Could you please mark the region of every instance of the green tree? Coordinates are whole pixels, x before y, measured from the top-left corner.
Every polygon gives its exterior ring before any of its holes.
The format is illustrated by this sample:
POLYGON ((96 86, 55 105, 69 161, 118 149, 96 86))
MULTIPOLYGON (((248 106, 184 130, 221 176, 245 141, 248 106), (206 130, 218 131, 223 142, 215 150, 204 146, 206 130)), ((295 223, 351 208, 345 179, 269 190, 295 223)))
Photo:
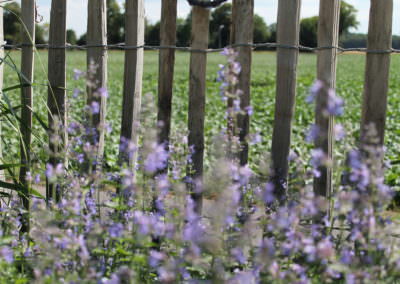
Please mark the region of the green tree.
POLYGON ((318 43, 317 42, 317 38, 318 20, 318 16, 313 16, 315 17, 306 18, 301 20, 300 29, 300 44, 305 46, 312 47, 316 47, 318 43))
POLYGON ((348 33, 351 28, 357 28, 359 24, 357 20, 356 13, 357 15, 357 9, 353 6, 349 4, 342 0, 341 5, 340 12, 339 33, 341 35, 348 33))
POLYGON ((275 23, 268 25, 268 28, 270 32, 268 40, 268 42, 275 43, 273 42, 277 42, 277 24, 275 23))
MULTIPOLYGON (((215 9, 211 14, 210 27, 210 44, 212 48, 218 47, 219 43, 219 37, 221 34, 221 42, 222 46, 228 45, 230 41, 231 28, 232 22, 232 6, 229 2, 215 9)), ((255 13, 254 17, 253 40, 257 43, 266 42, 270 36, 270 32, 268 27, 263 18, 255 13)))
POLYGON ((146 45, 151 45, 155 46, 160 45, 160 23, 159 21, 153 25, 148 23, 147 19, 146 21, 145 34, 145 41, 146 45))
POLYGON ((232 6, 229 2, 217 8, 211 13, 210 28, 210 46, 214 48, 220 47, 219 42, 221 39, 221 47, 228 45, 230 41, 230 36, 232 17, 232 6))
MULTIPOLYGON (((300 29, 300 44, 311 47, 316 47, 317 45, 318 16, 313 16, 315 17, 305 18, 301 20, 300 29)), ((343 1, 342 1, 340 10, 339 29, 339 35, 341 36, 349 32, 350 28, 357 28, 359 24, 356 17, 357 9, 356 11, 355 7, 343 1)))
POLYGON ((254 24, 253 37, 254 43, 263 43, 268 42, 271 35, 269 28, 262 17, 256 14, 254 16, 254 24))
MULTIPOLYGON (((4 37, 8 44, 16 44, 21 43, 21 35, 22 31, 21 18, 20 20, 21 14, 21 9, 19 4, 14 2, 4 5, 4 37)), ((36 24, 35 43, 42 44, 47 42, 47 38, 48 30, 46 24, 42 25, 36 24)))
MULTIPOLYGON (((215 9, 211 14, 210 23, 210 47, 215 48, 219 46, 219 37, 221 32, 221 45, 224 46, 229 45, 232 20, 232 14, 231 12, 232 6, 229 2, 215 9)), ((177 46, 190 46, 191 30, 191 13, 184 19, 180 18, 177 19, 177 46)), ((261 16, 256 14, 254 17, 254 42, 259 43, 268 41, 270 34, 269 28, 261 16)), ((159 45, 160 41, 159 37, 160 31, 160 22, 151 25, 146 19, 145 38, 145 43, 149 45, 159 45)))
POLYGON ((86 45, 87 41, 86 40, 86 33, 82 35, 81 35, 77 41, 77 43, 76 41, 77 45, 86 45))
POLYGON ((67 43, 74 45, 77 43, 77 36, 74 30, 70 29, 69 28, 66 32, 66 39, 67 43))
POLYGON ((124 15, 121 11, 121 7, 120 6, 116 0, 107 0, 107 37, 108 43, 114 44, 124 42, 125 38, 124 37, 124 33, 125 19, 124 15))
POLYGON ((20 17, 21 10, 19 4, 15 3, 9 3, 4 6, 4 39, 10 44, 14 44, 20 42, 21 38, 20 33, 20 28, 21 26, 18 17, 20 17))
POLYGON ((187 17, 186 19, 179 18, 177 21, 177 45, 180 46, 188 46, 190 45, 191 31, 191 12, 187 17))

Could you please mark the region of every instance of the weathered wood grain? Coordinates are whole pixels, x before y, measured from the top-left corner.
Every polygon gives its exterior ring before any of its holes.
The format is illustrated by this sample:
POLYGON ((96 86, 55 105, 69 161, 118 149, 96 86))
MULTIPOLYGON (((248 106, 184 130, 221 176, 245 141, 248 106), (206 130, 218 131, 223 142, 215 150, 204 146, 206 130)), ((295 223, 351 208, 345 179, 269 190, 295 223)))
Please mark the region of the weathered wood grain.
MULTIPOLYGON (((3 45, 4 41, 4 35, 3 16, 3 9, 4 8, 0 7, 0 44, 3 45)), ((0 63, 0 90, 4 89, 3 88, 3 79, 4 71, 4 62, 0 63)), ((0 142, 0 161, 2 161, 3 157, 3 146, 1 140, 0 142)), ((4 172, 2 169, 0 172, 0 180, 2 181, 5 179, 4 172)), ((2 47, 0 47, 0 58, 4 58, 4 48, 2 47)), ((0 121, 0 138, 2 134, 2 124, 0 121)))
MULTIPOLYGON (((138 49, 125 50, 125 65, 124 78, 123 101, 121 133, 121 144, 126 138, 136 145, 138 144, 142 89, 143 65, 143 58, 144 52, 142 48, 138 49)), ((144 44, 144 21, 145 17, 144 8, 144 0, 126 0, 126 37, 125 41, 127 45, 134 46, 140 46, 144 44)), ((120 151, 119 159, 121 164, 128 163, 133 170, 136 164, 137 156, 137 151, 133 155, 129 155, 123 151, 120 151)))
MULTIPOLYGON (((63 163, 64 150, 67 140, 67 135, 66 128, 67 124, 66 101, 66 53, 65 49, 49 49, 48 54, 48 78, 49 82, 48 93, 48 118, 50 130, 49 135, 49 142, 50 156, 49 163, 55 166, 59 163, 63 163), (53 136, 59 137, 61 139, 52 139, 53 136)), ((66 43, 66 28, 67 0, 52 0, 51 8, 50 23, 49 44, 55 46, 64 46, 66 43)), ((57 186, 47 182, 47 187, 46 196, 47 200, 53 199, 60 200, 61 194, 57 186)))
MULTIPOLYGON (((167 150, 169 149, 170 132, 173 91, 174 70, 175 60, 175 50, 171 49, 163 49, 159 51, 159 65, 158 88, 158 115, 157 119, 159 127, 158 143, 164 143, 167 150)), ((161 46, 174 46, 176 43, 176 30, 177 26, 176 22, 177 16, 177 0, 162 0, 162 9, 160 29, 160 42, 161 46)), ((165 172, 168 170, 168 166, 162 171, 165 172)))
MULTIPOLYGON (((362 111, 361 132, 361 140, 362 144, 370 144, 383 145, 386 119, 389 72, 391 56, 389 52, 380 54, 372 53, 367 53, 364 89, 362 111), (375 137, 370 136, 372 130, 376 130, 375 137)), ((392 28, 393 6, 393 0, 371 0, 368 39, 368 50, 389 50, 392 45, 392 28)))
MULTIPOLYGON (((325 111, 327 107, 328 93, 329 88, 335 89, 337 60, 337 50, 334 48, 330 49, 322 49, 318 51, 317 60, 317 79, 323 82, 324 86, 321 90, 316 99, 316 109, 315 113, 316 125, 320 131, 319 135, 315 142, 315 147, 323 150, 331 161, 333 161, 333 147, 334 139, 333 135, 334 119, 332 116, 328 116, 325 111)), ((318 47, 338 46, 339 30, 340 0, 320 0, 318 28, 318 47)), ((314 178, 314 192, 320 196, 329 197, 332 192, 332 166, 323 166, 318 169, 322 176, 314 178)))
MULTIPOLYGON (((237 62, 241 65, 241 71, 239 75, 237 89, 242 91, 242 94, 240 98, 241 102, 241 108, 244 112, 244 114, 239 114, 237 118, 237 126, 236 126, 240 141, 241 147, 238 157, 241 165, 247 164, 248 160, 248 152, 249 150, 247 140, 249 132, 250 118, 248 114, 248 109, 250 106, 250 98, 251 100, 250 92, 251 76, 252 54, 252 47, 238 47, 234 49, 238 52, 237 62)), ((232 11, 232 20, 231 43, 234 44, 253 44, 254 4, 254 0, 233 0, 232 11)))
MULTIPOLYGON (((288 159, 291 141, 292 118, 293 120, 296 92, 296 76, 299 50, 295 48, 278 47, 277 52, 277 76, 275 114, 272 143, 272 156, 273 178, 277 197, 283 199, 285 195, 288 172, 288 159)), ((301 0, 280 0, 278 8, 277 35, 277 42, 282 45, 295 46, 299 45, 299 18, 300 14, 301 0)))
MULTIPOLYGON (((20 125, 21 137, 21 144, 20 148, 21 164, 19 176, 20 181, 27 189, 29 186, 29 182, 27 179, 27 174, 30 170, 31 162, 31 140, 32 118, 33 94, 32 84, 33 82, 34 54, 35 32, 36 0, 21 0, 21 19, 23 23, 21 26, 21 33, 23 45, 21 55, 21 65, 22 83, 29 85, 21 88, 21 121, 20 125)), ((29 192, 25 191, 21 196, 24 208, 28 211, 30 210, 29 192)), ((24 216, 22 222, 22 232, 29 232, 29 215, 24 216)))
MULTIPOLYGON (((99 104, 99 112, 91 114, 91 126, 96 129, 96 133, 93 137, 92 143, 98 143, 97 158, 97 167, 100 167, 102 162, 104 151, 104 143, 106 124, 107 97, 105 92, 100 91, 107 89, 107 51, 106 47, 89 47, 87 51, 87 68, 89 72, 88 79, 88 86, 87 91, 88 93, 87 102, 90 107, 94 103, 99 104)), ((106 0, 88 0, 87 43, 89 45, 107 45, 107 21, 106 0)))
MULTIPOLYGON (((192 147, 194 151, 191 158, 192 162, 188 168, 188 175, 192 180, 189 185, 195 205, 195 211, 200 214, 202 209, 202 196, 201 192, 203 169, 204 147, 204 126, 205 114, 206 92, 206 73, 207 55, 203 52, 192 52, 190 59, 189 97, 189 104, 188 123, 189 135, 188 139, 189 147, 192 147)), ((209 22, 210 10, 195 5, 192 10, 191 48, 196 49, 207 49, 209 38, 209 22)))

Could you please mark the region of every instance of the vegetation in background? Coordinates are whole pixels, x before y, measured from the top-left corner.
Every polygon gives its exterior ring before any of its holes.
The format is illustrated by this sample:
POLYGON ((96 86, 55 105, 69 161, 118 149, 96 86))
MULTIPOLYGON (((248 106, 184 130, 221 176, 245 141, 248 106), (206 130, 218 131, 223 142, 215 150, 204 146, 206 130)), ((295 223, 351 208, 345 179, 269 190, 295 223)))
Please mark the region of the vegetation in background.
MULTIPOLYGON (((349 31, 358 27, 359 23, 357 20, 356 15, 357 11, 355 7, 349 4, 344 1, 341 1, 340 13, 339 24, 339 36, 341 37, 346 36, 351 39, 351 34, 349 34, 349 31)), ((301 19, 300 28, 300 43, 305 46, 312 47, 317 47, 318 41, 317 42, 318 22, 319 16, 312 17, 301 19)))
MULTIPOLYGON (((22 29, 19 17, 21 16, 21 9, 18 3, 13 2, 8 4, 4 5, 4 37, 8 44, 17 44, 21 43, 21 31, 22 29)), ((36 28, 35 41, 38 44, 42 44, 47 42, 48 38, 48 24, 36 24, 36 28)))
MULTIPOLYGON (((359 47, 366 47, 367 34, 351 34, 350 30, 357 27, 359 23, 356 18, 357 9, 353 6, 342 0, 340 15, 340 34, 341 36, 340 45, 346 48, 359 47)), ((221 35, 221 46, 229 45, 231 22, 231 4, 227 3, 212 11, 210 21, 210 47, 215 48, 219 47, 221 35)), ((112 44, 124 42, 125 35, 124 32, 125 19, 123 7, 115 0, 107 0, 107 14, 108 42, 112 44)), ((4 16, 5 36, 6 41, 11 44, 20 42, 20 25, 16 16, 9 11, 13 11, 16 15, 20 15, 20 7, 18 3, 10 3, 5 6, 4 16)), ((276 42, 276 24, 274 23, 267 25, 264 20, 260 15, 254 14, 254 29, 253 31, 255 43, 276 42)), ((300 41, 302 45, 313 47, 317 47, 317 36, 318 16, 302 19, 300 29, 300 41)), ((187 18, 177 18, 177 46, 190 46, 191 18, 190 12, 187 18)), ((159 45, 160 22, 152 23, 146 20, 145 27, 145 43, 148 45, 159 45)), ((48 23, 38 24, 36 28, 36 43, 47 43, 48 33, 48 23)), ((86 34, 81 35, 78 39, 74 30, 67 30, 67 43, 83 45, 86 43, 86 34)), ((400 48, 400 41, 399 37, 394 36, 393 43, 393 48, 400 48)))
MULTIPOLYGON (((135 180, 131 169, 111 167, 113 147, 118 147, 118 125, 113 124, 109 131, 104 170, 91 173, 83 170, 82 165, 93 158, 96 147, 86 135, 92 130, 84 118, 98 110, 85 105, 84 93, 89 75, 81 70, 84 52, 69 52, 69 71, 68 102, 70 113, 68 129, 69 143, 65 154, 70 163, 53 166, 47 164, 46 140, 41 138, 46 130, 35 120, 34 166, 30 175, 33 189, 39 188, 43 179, 59 184, 64 198, 58 203, 45 203, 39 193, 32 190, 31 230, 29 235, 20 234, 21 202, 4 192, 0 199, 0 280, 9 283, 171 283, 207 281, 217 283, 391 283, 398 279, 400 258, 398 223, 389 219, 385 212, 395 187, 386 186, 377 160, 373 159, 379 150, 372 147, 360 151, 354 147, 357 134, 362 84, 362 56, 353 55, 340 57, 338 84, 338 93, 348 99, 345 115, 335 120, 344 126, 336 128, 335 163, 335 191, 332 197, 332 215, 326 215, 328 204, 325 199, 313 195, 312 182, 318 166, 329 162, 320 149, 312 149, 315 132, 306 130, 313 119, 314 106, 308 104, 320 94, 321 82, 309 89, 315 77, 315 56, 307 54, 300 57, 297 107, 294 125, 288 203, 279 205, 275 198, 273 185, 268 181, 269 167, 268 146, 273 108, 275 56, 271 53, 256 53, 252 83, 253 105, 251 137, 252 150, 250 167, 242 167, 225 155, 231 138, 226 135, 226 97, 239 71, 233 51, 224 51, 229 63, 218 67, 217 63, 224 63, 225 59, 219 55, 210 55, 207 92, 208 98, 206 122, 207 152, 203 191, 206 197, 204 215, 199 217, 194 211, 193 202, 186 190, 185 180, 186 164, 191 153, 186 144, 187 78, 188 54, 178 54, 177 60, 172 139, 169 153, 156 142, 155 95, 144 96, 140 145, 126 143, 121 146, 129 155, 138 150, 140 157, 135 180), (169 175, 157 173, 169 159, 169 175)), ((118 122, 121 106, 122 52, 111 52, 108 122, 118 122)), ((7 160, 18 143, 11 142, 19 137, 13 128, 13 123, 18 123, 11 106, 17 105, 18 91, 5 89, 4 95, 9 104, 3 104, 1 115, 7 122, 3 139, 7 139, 7 160)), ((158 56, 156 52, 146 52, 144 89, 155 93, 158 56)), ((45 74, 39 72, 35 84, 35 119, 46 115, 43 99, 46 95, 45 74)), ((387 136, 392 143, 397 144, 396 133, 391 127, 396 126, 398 108, 389 109, 387 136)), ((342 102, 333 91, 328 93, 332 101, 326 111, 332 114, 342 114, 342 102)), ((8 66, 6 83, 11 85, 17 77, 8 66)), ((10 175, 20 165, 2 164, 10 175)), ((392 161, 392 156, 395 147, 388 147, 387 158, 392 161)), ((398 71, 390 82, 398 82, 398 71)), ((18 59, 19 52, 13 52, 12 56, 18 59)), ((398 85, 391 84, 392 93, 398 85)), ((391 97, 391 104, 399 98, 391 97)))

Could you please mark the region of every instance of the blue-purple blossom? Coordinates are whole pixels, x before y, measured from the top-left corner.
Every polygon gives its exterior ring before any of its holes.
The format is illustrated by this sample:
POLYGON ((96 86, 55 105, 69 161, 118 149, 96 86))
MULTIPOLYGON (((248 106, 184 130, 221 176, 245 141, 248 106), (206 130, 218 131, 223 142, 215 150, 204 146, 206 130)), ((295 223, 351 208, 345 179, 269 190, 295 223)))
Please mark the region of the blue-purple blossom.
POLYGON ((124 227, 121 223, 115 223, 110 226, 108 230, 110 237, 114 238, 118 238, 122 236, 123 231, 124 227))
POLYGON ((9 247, 8 246, 4 246, 0 248, 0 255, 2 259, 8 263, 12 263, 14 260, 14 254, 13 250, 9 247))
POLYGON ((355 255, 353 250, 344 248, 341 252, 340 260, 343 264, 348 265, 349 265, 353 262, 353 258, 355 255))
POLYGON ((99 97, 108 98, 109 95, 108 92, 107 88, 102 87, 100 88, 95 92, 101 96, 99 97))
POLYGON ((345 129, 344 129, 343 125, 339 124, 335 124, 334 127, 333 131, 335 139, 338 141, 343 139, 346 135, 345 129))
POLYGON ((80 93, 81 93, 80 89, 76 88, 75 88, 73 92, 73 98, 77 98, 80 93))
POLYGON ((149 153, 144 161, 144 168, 146 172, 150 173, 154 173, 157 171, 165 168, 167 164, 167 162, 169 155, 167 151, 165 150, 165 146, 162 144, 153 144, 152 147, 152 151, 149 153))
POLYGON ((329 89, 328 92, 327 112, 331 115, 336 116, 338 116, 343 114, 344 100, 336 95, 335 91, 333 89, 329 89))
POLYGON ((318 125, 313 124, 309 129, 307 132, 306 138, 306 142, 311 143, 316 141, 316 140, 319 136, 321 131, 318 125))
POLYGON ((45 172, 46 176, 48 179, 52 179, 63 174, 64 172, 64 168, 63 164, 60 163, 55 166, 55 167, 51 164, 48 163, 46 166, 46 170, 45 172))
POLYGON ((39 184, 41 179, 40 174, 39 174, 35 175, 35 176, 34 180, 35 184, 39 184))
POLYGON ((245 110, 248 116, 252 116, 254 111, 253 112, 253 107, 252 106, 248 106, 244 108, 246 109, 245 110))
POLYGON ((166 256, 165 255, 165 254, 158 251, 152 250, 150 251, 149 260, 149 265, 153 267, 157 267, 160 263, 160 262, 164 260, 166 256))
POLYGON ((313 103, 316 97, 320 91, 324 86, 324 85, 323 81, 319 80, 316 80, 310 89, 310 95, 306 98, 306 102, 309 103, 313 103))
POLYGON ((85 75, 85 72, 77 69, 74 69, 73 72, 74 73, 73 76, 74 80, 78 80, 83 76, 85 75))
POLYGON ((232 256, 241 264, 242 264, 246 263, 247 259, 244 254, 242 249, 240 248, 233 248, 231 251, 232 256))
POLYGON ((90 109, 92 114, 96 114, 100 113, 100 105, 97 101, 93 101, 90 106, 90 109))
POLYGON ((265 186, 263 193, 263 202, 264 200, 265 204, 270 205, 273 203, 274 203, 276 196, 275 198, 274 191, 274 184, 272 182, 268 182, 265 186))
POLYGON ((313 149, 311 152, 311 164, 313 168, 313 173, 316 178, 320 177, 321 175, 320 171, 317 169, 321 166, 327 163, 327 157, 325 153, 322 149, 313 149))

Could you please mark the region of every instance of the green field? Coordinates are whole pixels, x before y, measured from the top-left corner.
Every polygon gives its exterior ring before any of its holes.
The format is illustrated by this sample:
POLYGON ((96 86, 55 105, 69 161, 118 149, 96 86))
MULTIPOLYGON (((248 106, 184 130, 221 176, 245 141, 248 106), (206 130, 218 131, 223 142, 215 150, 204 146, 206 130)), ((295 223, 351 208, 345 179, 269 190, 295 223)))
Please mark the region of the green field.
MULTIPOLYGON (((255 52, 253 58, 252 81, 252 103, 255 111, 251 121, 251 133, 260 132, 263 138, 263 142, 251 148, 250 160, 252 168, 257 168, 257 164, 267 160, 270 149, 274 111, 276 56, 271 52, 255 52)), ((345 115, 338 120, 345 126, 347 133, 345 140, 335 145, 336 162, 342 165, 346 150, 356 146, 360 119, 365 59, 364 55, 357 54, 339 55, 337 92, 346 100, 345 115)), ((313 106, 304 103, 308 90, 315 78, 316 56, 311 54, 301 54, 298 71, 298 96, 296 102, 296 112, 293 124, 293 149, 300 153, 306 168, 308 160, 306 153, 311 146, 304 143, 305 131, 313 121, 313 106)), ((112 135, 107 136, 106 156, 108 164, 114 164, 117 156, 121 113, 124 57, 122 51, 109 52, 109 97, 107 118, 113 125, 112 135)), ((225 126, 225 106, 219 95, 219 83, 215 80, 219 64, 224 64, 224 57, 218 54, 210 54, 208 58, 206 121, 206 168, 212 160, 210 152, 212 140, 225 126)), ((387 150, 387 159, 396 164, 400 157, 400 108, 400 57, 394 55, 392 59, 386 139, 387 150)), ((173 140, 183 136, 174 134, 187 130, 187 120, 189 53, 177 53, 175 73, 175 87, 173 105, 173 140)), ((158 52, 145 52, 143 87, 144 94, 150 93, 152 96, 144 98, 144 128, 155 126, 156 110, 152 106, 156 100, 158 68, 158 52)), ((86 60, 84 52, 74 51, 68 53, 67 63, 68 67, 68 95, 71 118, 79 118, 84 101, 84 93, 76 98, 72 97, 73 90, 77 88, 84 89, 84 81, 73 81, 73 69, 85 70, 86 60)), ((47 69, 47 52, 37 52, 36 59, 34 96, 34 108, 38 115, 46 121, 46 112, 45 103, 47 99, 46 77, 47 69)), ((10 122, 5 122, 3 128, 4 151, 6 161, 15 162, 18 156, 18 135, 10 122)), ((34 122, 34 151, 37 159, 45 158, 43 146, 46 141, 46 134, 37 121, 34 122)), ((5 88, 18 84, 16 71, 9 66, 5 67, 5 88)), ((389 184, 400 185, 400 169, 395 164, 387 173, 389 184)), ((5 94, 14 107, 19 105, 19 91, 12 91, 5 94)), ((19 52, 12 52, 10 56, 19 68, 19 52)))

